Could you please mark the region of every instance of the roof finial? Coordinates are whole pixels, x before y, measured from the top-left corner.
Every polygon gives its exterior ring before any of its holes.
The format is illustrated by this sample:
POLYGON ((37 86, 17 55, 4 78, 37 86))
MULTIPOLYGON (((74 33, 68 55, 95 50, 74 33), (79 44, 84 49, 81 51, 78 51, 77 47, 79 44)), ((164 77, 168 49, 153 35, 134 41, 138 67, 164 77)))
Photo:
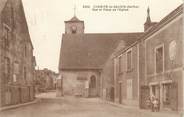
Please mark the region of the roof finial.
POLYGON ((146 21, 147 23, 151 23, 150 13, 150 9, 148 5, 147 12, 147 20, 146 21))
POLYGON ((150 9, 148 5, 147 12, 149 16, 150 14, 150 9))
POLYGON ((76 16, 76 5, 74 5, 74 16, 76 16))

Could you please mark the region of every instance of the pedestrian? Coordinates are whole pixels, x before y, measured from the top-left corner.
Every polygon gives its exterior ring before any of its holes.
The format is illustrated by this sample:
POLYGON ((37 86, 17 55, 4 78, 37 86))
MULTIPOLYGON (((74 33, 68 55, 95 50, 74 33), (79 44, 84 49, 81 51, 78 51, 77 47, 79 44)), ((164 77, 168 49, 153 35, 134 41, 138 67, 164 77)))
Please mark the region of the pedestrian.
POLYGON ((155 99, 156 99, 154 95, 152 94, 150 98, 151 102, 151 109, 153 113, 155 111, 154 107, 155 99))
POLYGON ((154 112, 158 112, 160 107, 159 99, 158 98, 154 98, 152 104, 153 102, 153 110, 152 111, 154 112))
POLYGON ((155 111, 157 111, 157 113, 160 109, 160 102, 158 98, 156 98, 155 101, 155 111))

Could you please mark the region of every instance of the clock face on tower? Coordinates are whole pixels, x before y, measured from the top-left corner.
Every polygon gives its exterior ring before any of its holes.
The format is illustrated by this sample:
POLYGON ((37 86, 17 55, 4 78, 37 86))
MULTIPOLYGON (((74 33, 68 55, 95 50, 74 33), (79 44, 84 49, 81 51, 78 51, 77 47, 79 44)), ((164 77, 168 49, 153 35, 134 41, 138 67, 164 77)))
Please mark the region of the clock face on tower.
POLYGON ((71 29, 72 33, 76 33, 77 29, 77 27, 73 25, 72 27, 71 25, 71 29))

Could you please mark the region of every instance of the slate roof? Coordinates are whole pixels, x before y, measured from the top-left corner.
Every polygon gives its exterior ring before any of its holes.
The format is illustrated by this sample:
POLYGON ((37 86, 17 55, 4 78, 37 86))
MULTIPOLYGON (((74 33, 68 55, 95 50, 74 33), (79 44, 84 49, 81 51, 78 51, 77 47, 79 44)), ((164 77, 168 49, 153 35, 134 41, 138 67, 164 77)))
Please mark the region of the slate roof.
POLYGON ((84 69, 101 69, 108 58, 113 52, 121 41, 125 41, 127 46, 128 45, 129 45, 136 41, 137 39, 142 33, 116 33, 100 34, 93 33, 89 34, 63 34, 61 48, 60 55, 59 70, 63 70, 84 69))
POLYGON ((174 20, 176 17, 177 19, 177 16, 183 15, 183 4, 184 6, 183 2, 182 4, 177 7, 177 8, 172 11, 167 15, 159 22, 151 22, 156 24, 155 25, 149 29, 144 34, 139 37, 139 39, 133 43, 131 45, 121 49, 121 50, 116 52, 114 56, 115 57, 119 56, 120 53, 124 52, 130 48, 134 46, 141 41, 144 40, 148 39, 148 37, 152 35, 156 32, 158 31, 170 22, 174 20))

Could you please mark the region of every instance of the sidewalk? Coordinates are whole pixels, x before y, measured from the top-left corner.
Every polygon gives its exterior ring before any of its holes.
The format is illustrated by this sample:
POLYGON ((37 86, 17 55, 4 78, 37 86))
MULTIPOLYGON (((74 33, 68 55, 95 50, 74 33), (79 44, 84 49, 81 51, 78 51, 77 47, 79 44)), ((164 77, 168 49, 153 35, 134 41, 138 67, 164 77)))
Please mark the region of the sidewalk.
POLYGON ((3 107, 0 107, 0 112, 6 110, 8 110, 21 107, 24 106, 25 106, 37 103, 41 100, 36 98, 34 101, 20 104, 7 106, 3 107))
POLYGON ((174 112, 168 111, 153 112, 150 111, 152 110, 148 110, 140 109, 136 107, 128 106, 120 104, 119 104, 112 102, 101 100, 101 103, 110 104, 110 105, 118 107, 124 109, 129 110, 129 111, 138 113, 138 115, 136 116, 141 117, 184 117, 184 115, 181 113, 174 112))

